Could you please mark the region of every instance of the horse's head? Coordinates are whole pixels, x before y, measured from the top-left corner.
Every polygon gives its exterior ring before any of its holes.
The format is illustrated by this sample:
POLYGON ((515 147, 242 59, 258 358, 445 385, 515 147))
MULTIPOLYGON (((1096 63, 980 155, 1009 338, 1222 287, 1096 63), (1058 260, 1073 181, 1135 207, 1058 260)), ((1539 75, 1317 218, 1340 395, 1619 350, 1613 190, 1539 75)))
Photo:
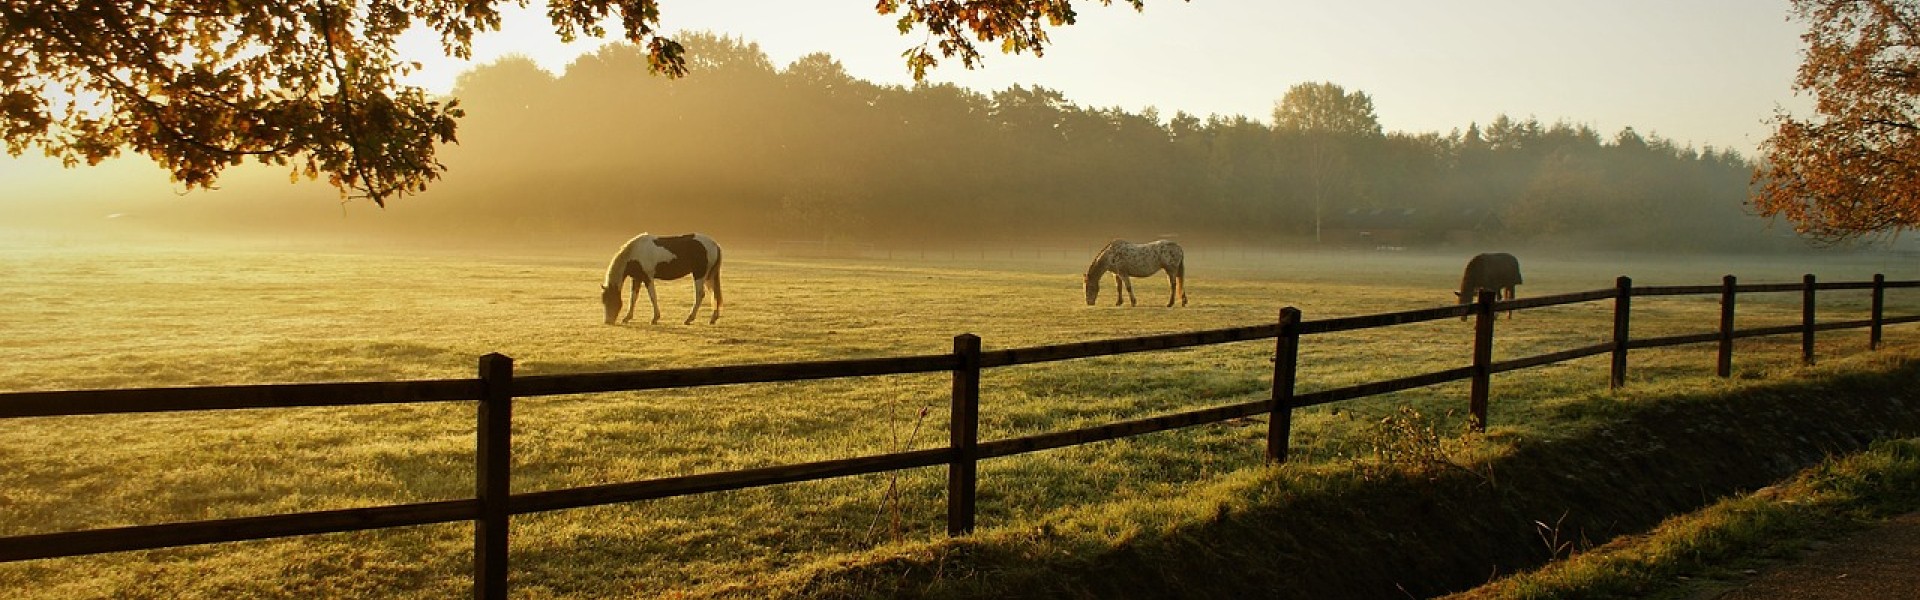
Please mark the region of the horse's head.
POLYGON ((605 310, 605 324, 615 324, 615 320, 619 313, 622 307, 622 301, 620 297, 618 286, 602 286, 602 300, 605 310))
POLYGON ((1083 285, 1086 304, 1090 306, 1094 305, 1099 291, 1100 281, 1100 277, 1089 275, 1083 275, 1083 285))

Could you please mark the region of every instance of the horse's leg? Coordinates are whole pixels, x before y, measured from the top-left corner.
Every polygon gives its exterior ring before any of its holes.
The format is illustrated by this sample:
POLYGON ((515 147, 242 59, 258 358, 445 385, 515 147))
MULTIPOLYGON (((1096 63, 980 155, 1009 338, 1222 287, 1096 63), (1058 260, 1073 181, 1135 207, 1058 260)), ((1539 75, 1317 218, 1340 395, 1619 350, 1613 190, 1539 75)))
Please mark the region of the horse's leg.
POLYGON ((696 316, 704 300, 705 290, 705 284, 703 279, 696 278, 691 282, 694 284, 695 298, 695 302, 692 310, 686 319, 682 324, 691 324, 696 316))
MULTIPOLYGON (((1516 288, 1513 286, 1507 286, 1503 291, 1504 300, 1510 301, 1516 299, 1516 288)), ((1511 320, 1514 315, 1514 310, 1508 310, 1506 316, 1511 320)))
POLYGON ((719 316, 723 302, 719 273, 719 268, 717 263, 710 272, 708 279, 708 284, 711 287, 715 302, 710 319, 710 323, 716 323, 719 316))
POLYGON ((658 324, 661 317, 661 313, 657 299, 656 289, 652 278, 648 278, 645 283, 645 287, 650 299, 653 309, 653 315, 652 324, 658 324))
POLYGON ((1184 280, 1184 264, 1182 264, 1178 267, 1180 272, 1177 277, 1179 288, 1180 303, 1182 307, 1187 306, 1188 302, 1187 294, 1185 289, 1184 280))
POLYGON ((1170 307, 1174 306, 1175 299, 1179 294, 1179 283, 1174 273, 1174 269, 1167 269, 1166 272, 1169 280, 1170 290, 1169 300, 1167 306, 1170 307))
POLYGON ((1116 306, 1120 306, 1125 304, 1126 285, 1127 281, 1123 273, 1115 270, 1114 274, 1116 281, 1115 286, 1116 306))
POLYGON ((631 287, 627 313, 621 323, 626 323, 630 322, 637 307, 637 296, 642 285, 641 279, 635 278, 632 282, 632 287, 631 287))

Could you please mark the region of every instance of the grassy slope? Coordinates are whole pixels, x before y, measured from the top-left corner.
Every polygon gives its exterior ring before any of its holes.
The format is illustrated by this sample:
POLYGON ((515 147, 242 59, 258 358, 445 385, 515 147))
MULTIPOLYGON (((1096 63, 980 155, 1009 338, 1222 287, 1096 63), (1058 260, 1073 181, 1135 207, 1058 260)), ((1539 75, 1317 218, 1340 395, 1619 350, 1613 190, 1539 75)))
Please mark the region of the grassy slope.
MULTIPOLYGON (((830 565, 792 575, 778 597, 1182 597, 1390 598, 1425 597, 1462 589, 1652 527, 1666 517, 1700 508, 1728 495, 1758 489, 1824 457, 1865 448, 1871 441, 1920 433, 1920 363, 1902 359, 1857 366, 1861 371, 1705 393, 1631 393, 1606 410, 1606 417, 1582 416, 1587 425, 1547 437, 1497 434, 1477 450, 1453 448, 1450 464, 1372 463, 1244 471, 1173 501, 1107 508, 1145 525, 1125 532, 1078 525, 1074 519, 874 555, 864 563, 830 565)), ((765 587, 715 594, 745 597, 770 595, 765 587)))
POLYGON ((1453 596, 1449 600, 1548 598, 1690 598, 1729 588, 1730 583, 1751 577, 1754 568, 1789 558, 1819 540, 1825 540, 1920 508, 1920 439, 1877 441, 1868 451, 1834 456, 1784 482, 1748 494, 1721 500, 1699 511, 1671 517, 1644 535, 1626 536, 1533 571, 1520 574, 1453 596))
MULTIPOLYGON (((523 374, 944 352, 956 332, 978 332, 989 348, 1260 323, 1291 303, 1313 318, 1414 308, 1450 298, 1453 257, 1191 254, 1193 307, 1179 310, 1079 306, 1077 258, 832 262, 729 253, 726 314, 718 326, 602 327, 592 294, 605 258, 593 253, 521 258, 92 246, 55 244, 0 252, 0 275, 14 299, 0 315, 0 381, 7 390, 468 376, 476 355, 497 350, 517 357, 523 374)), ((1413 476, 1352 466, 1398 436, 1375 425, 1411 406, 1451 440, 1463 391, 1452 385, 1307 412, 1296 419, 1294 468, 1259 469, 1260 426, 1222 425, 985 463, 980 537, 941 541, 942 472, 931 470, 516 518, 514 589, 528 597, 885 589, 900 571, 920 574, 937 595, 972 589, 1099 593, 1104 585, 1205 583, 1221 590, 1258 589, 1281 573, 1325 580, 1342 571, 1454 590, 1460 578, 1400 568, 1413 553, 1355 559, 1420 531, 1392 521, 1442 514, 1452 500, 1421 500, 1437 489, 1487 490, 1484 468, 1505 484, 1534 443, 1583 443, 1629 406, 1596 391, 1605 381, 1591 360, 1497 379, 1493 439, 1472 449, 1492 463, 1413 476), (1295 560, 1200 560, 1275 536, 1328 542, 1288 551, 1295 560)), ((470 495, 471 410, 458 405, 18 420, 0 429, 0 532, 12 534, 454 498, 470 495)), ((523 491, 838 457, 937 444, 945 425, 944 378, 929 376, 545 399, 517 406, 515 490, 523 491)), ((0 590, 29 597, 458 595, 467 585, 467 527, 437 526, 0 565, 0 590)), ((991 438, 1065 428, 1264 395, 1267 346, 1242 345, 998 370, 987 374, 983 434, 991 438)), ((1456 322, 1306 344, 1302 391, 1455 366, 1467 345, 1456 322)), ((1502 325, 1500 357, 1589 343, 1606 311, 1592 306, 1537 311, 1502 325)), ((1790 281, 1800 270, 1856 279, 1885 265, 1672 264, 1622 265, 1642 283, 1708 283, 1726 270, 1790 281)), ((1586 258, 1531 261, 1526 294, 1606 287, 1617 263, 1586 258)), ((1786 342, 1742 344, 1741 381, 1725 384, 1694 378, 1681 385, 1736 390, 1795 372, 1786 342)), ((1698 351, 1635 354, 1636 383, 1697 375, 1711 359, 1698 351)), ((1671 299, 1635 322, 1637 333, 1699 326, 1712 303, 1671 299)), ((1791 305, 1743 303, 1743 325, 1793 321, 1791 305)), ((691 293, 676 281, 661 290, 666 321, 677 322, 691 293)), ((1546 501, 1495 522, 1528 524, 1566 512, 1546 501)), ((1823 316, 1859 312, 1859 299, 1823 300, 1823 316)), ((1525 559, 1526 534, 1485 541, 1525 559)), ((1626 520, 1602 518, 1569 531, 1601 531, 1626 520)), ((1833 362, 1859 345, 1822 343, 1833 362)), ((1164 292, 1164 279, 1139 283, 1149 298, 1164 292)))

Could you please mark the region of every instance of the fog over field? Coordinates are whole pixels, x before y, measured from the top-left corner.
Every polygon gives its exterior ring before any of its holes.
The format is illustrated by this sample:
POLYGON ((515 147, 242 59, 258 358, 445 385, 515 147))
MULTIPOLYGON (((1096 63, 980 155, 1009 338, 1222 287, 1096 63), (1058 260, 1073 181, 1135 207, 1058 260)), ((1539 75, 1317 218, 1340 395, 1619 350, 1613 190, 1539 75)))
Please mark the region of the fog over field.
MULTIPOLYGON (((651 75, 647 51, 621 42, 597 49, 558 71, 518 54, 474 66, 435 101, 458 101, 458 140, 430 154, 445 170, 383 203, 343 196, 299 155, 235 163, 210 188, 188 189, 138 153, 80 166, 34 156, 0 157, 0 537, 233 525, 208 521, 398 507, 391 515, 516 510, 510 529, 511 585, 516 598, 739 598, 843 594, 846 598, 991 584, 1000 566, 1147 571, 1156 551, 1200 562, 1218 557, 1208 534, 1247 524, 1310 550, 1255 553, 1261 568, 1363 577, 1394 564, 1355 557, 1354 570, 1320 568, 1321 548, 1370 553, 1335 527, 1400 552, 1391 560, 1445 565, 1419 542, 1454 543, 1376 518, 1504 522, 1552 560, 1621 513, 1452 511, 1424 487, 1441 473, 1488 493, 1522 495, 1503 487, 1504 461, 1541 442, 1604 437, 1631 468, 1543 468, 1548 505, 1596 475, 1657 475, 1665 446, 1611 438, 1637 415, 1657 415, 1663 403, 1802 392, 1796 384, 1911 363, 1920 325, 1895 324, 1870 352, 1863 327, 1801 329, 1803 308, 1827 325, 1861 325, 1881 305, 1866 289, 1743 292, 1737 325, 1779 334, 1741 337, 1727 374, 1715 373, 1716 342, 1732 344, 1713 291, 1556 303, 1501 317, 1245 331, 1311 333, 1065 359, 1044 346, 1273 324, 1297 308, 1309 322, 1456 305, 1463 267, 1472 256, 1505 251, 1521 268, 1518 298, 1611 289, 1627 275, 1635 285, 1920 280, 1920 248, 1895 236, 1825 247, 1753 214, 1756 162, 1746 148, 1695 146, 1649 127, 1595 127, 1583 115, 1485 114, 1434 131, 1385 130, 1370 89, 1273 80, 1273 111, 1263 115, 1097 105, 1040 84, 986 91, 947 83, 874 82, 823 52, 775 62, 755 41, 702 32, 677 33, 693 76, 651 75), (617 250, 639 234, 707 234, 648 266, 717 253, 725 305, 716 286, 685 325, 699 282, 663 279, 631 305, 631 324, 606 316, 617 250), (943 365, 949 371, 597 392, 661 374, 641 371, 798 372, 791 363, 943 365), (1183 302, 1164 272, 1135 278, 1125 304, 1111 274, 1084 288, 1094 255, 1111 240, 1178 242, 1184 257, 1183 302), (313 406, 120 412, 119 397, 195 398, 171 388, 269 385, 236 392, 313 406), (745 472, 877 463, 914 452, 918 467, 772 485, 710 484, 745 472), (719 490, 556 510, 550 493, 692 482, 719 490), (978 499, 948 475, 971 470, 970 435, 996 450, 978 462, 978 499), (477 366, 513 358, 511 385, 472 380, 477 366), (949 499, 979 526, 950 536, 949 499), (1307 527, 1266 528, 1261 511, 1284 512, 1307 527), (1632 358, 1616 390, 1606 354, 1632 358), (1630 336, 1615 336, 1619 307, 1632 305, 1630 336), (367 405, 366 390, 404 390, 367 405)), ((0 562, 0 598, 460 598, 474 589, 475 536, 500 532, 462 521, 0 562)), ((1441 85, 1480 91, 1514 83, 1557 91, 1570 87, 1522 70, 1500 82, 1461 78, 1441 85)), ((1588 95, 1615 104, 1687 101, 1630 86, 1588 95)), ((1885 290, 1885 314, 1920 316, 1920 287, 1885 290)), ((1245 57, 1193 56, 1191 66, 1247 69, 1240 83, 1266 84, 1245 57)), ((394 143, 352 125, 320 129, 347 139, 363 162, 368 144, 394 143)), ((1352 53, 1377 54, 1420 38, 1351 36, 1352 53)), ((382 114, 345 82, 343 108, 309 114, 382 114)), ((186 119, 262 141, 273 126, 186 119)), ((207 144, 189 131, 130 122, 170 143, 207 144)), ((1706 495, 1687 475, 1660 492, 1706 495)), ((341 21, 320 10, 330 51, 341 21)), ((335 512, 335 530, 369 526, 335 512)))
MULTIPOLYGON (((214 190, 182 190, 137 156, 64 171, 46 159, 6 159, 8 226, 46 230, 81 227, 115 234, 136 230, 191 236, 311 237, 320 245, 348 248, 378 241, 503 248, 614 244, 635 232, 704 232, 735 244, 808 244, 904 250, 1022 246, 1094 249, 1107 239, 1172 237, 1196 246, 1429 249, 1458 254, 1494 247, 1669 252, 1793 252, 1807 248, 1789 229, 1748 215, 1745 204, 1754 164, 1737 150, 1685 145, 1634 128, 1598 132, 1572 116, 1544 117, 1495 114, 1442 131, 1326 130, 1289 125, 1299 112, 1354 110, 1307 96, 1278 100, 1273 115, 1203 115, 1089 106, 1043 86, 1015 86, 988 94, 944 84, 903 87, 853 78, 832 56, 814 54, 777 66, 752 41, 692 33, 685 39, 697 73, 681 81, 649 76, 642 53, 617 43, 587 55, 557 75, 513 56, 466 72, 453 91, 464 111, 457 144, 440 149, 446 175, 419 195, 397 198, 383 209, 302 177, 289 166, 242 165, 229 169, 214 190)), ((1360 99, 1367 91, 1312 83, 1360 99)))
MULTIPOLYGON (((520 374, 571 373, 945 353, 958 333, 979 334, 989 350, 1268 323, 1283 305, 1300 307, 1311 320, 1450 304, 1462 257, 1451 252, 1220 247, 1189 241, 1188 307, 1164 308, 1164 277, 1137 280, 1142 307, 1084 306, 1079 283, 1092 249, 928 249, 835 258, 802 256, 781 245, 726 244, 727 308, 717 324, 604 326, 596 289, 618 238, 568 246, 404 247, 363 244, 327 247, 346 238, 222 239, 179 233, 43 233, 0 240, 0 381, 5 391, 470 377, 480 354, 508 353, 520 374)), ((470 403, 16 419, 0 430, 0 488, 8 490, 0 536, 471 497, 473 428, 470 403)), ((943 538, 944 472, 925 470, 516 517, 515 589, 559 599, 708 592, 943 538)), ((532 491, 787 464, 933 447, 945 441, 949 376, 924 375, 522 399, 515 404, 515 491, 532 491)), ((447 525, 0 564, 0 587, 30 598, 129 597, 153 589, 181 595, 449 597, 468 589, 468 527, 447 525)), ((1259 471, 1264 426, 1223 424, 984 462, 980 521, 988 532, 1051 527, 1103 543, 1213 514, 1212 503, 1259 471)), ((1269 392, 1273 343, 1263 341, 997 369, 982 375, 983 439, 1036 434, 1264 398, 1269 392)), ((1748 281, 1793 281, 1809 270, 1828 280, 1915 276, 1895 254, 1824 257, 1523 252, 1524 296, 1607 287, 1621 273, 1644 283, 1707 284, 1729 271, 1748 281)), ((1458 367, 1470 345, 1470 324, 1447 320, 1307 340, 1298 386, 1301 393, 1458 367)), ((1380 420, 1415 409, 1443 431, 1463 430, 1464 382, 1301 411, 1294 419, 1294 463, 1308 469, 1369 457, 1380 420)), ((1498 437, 1551 436, 1618 398, 1606 393, 1605 359, 1591 358, 1498 377, 1492 421, 1498 437)), ((1743 340, 1734 381, 1711 379, 1711 352, 1697 347, 1634 352, 1636 387, 1745 385, 1796 372, 1796 339, 1743 340)), ((1500 323, 1496 360, 1590 345, 1607 335, 1610 307, 1604 302, 1533 310, 1500 323)), ((1700 332, 1718 307, 1704 297, 1636 300, 1635 335, 1700 332)), ((1742 297, 1742 327, 1795 323, 1799 294, 1742 297)), ((1863 333, 1821 334, 1822 361, 1843 365, 1864 346, 1863 333)), ((1823 294, 1822 318, 1860 318, 1864 293, 1823 294)), ((693 300, 689 281, 660 283, 662 311, 676 317, 693 300)), ((1920 314, 1920 296, 1895 293, 1888 314, 1920 314)), ((1913 344, 1915 329, 1890 328, 1891 346, 1913 344)))

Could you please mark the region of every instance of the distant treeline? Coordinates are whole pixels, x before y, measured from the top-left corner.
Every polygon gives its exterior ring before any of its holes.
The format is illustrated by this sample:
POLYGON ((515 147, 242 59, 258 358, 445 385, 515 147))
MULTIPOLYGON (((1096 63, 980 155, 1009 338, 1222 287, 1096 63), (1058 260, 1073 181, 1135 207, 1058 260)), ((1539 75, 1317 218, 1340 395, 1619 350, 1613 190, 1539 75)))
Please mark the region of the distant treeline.
POLYGON ((1080 106, 1053 89, 1017 86, 987 95, 951 85, 881 85, 854 78, 829 56, 814 53, 780 69, 753 43, 710 35, 686 36, 693 76, 677 80, 648 74, 645 53, 626 45, 610 45, 555 76, 525 58, 509 58, 462 75, 454 94, 465 111, 457 146, 443 150, 447 179, 370 219, 524 232, 702 231, 739 238, 892 244, 1178 235, 1244 242, 1420 245, 1487 241, 1665 249, 1746 249, 1782 241, 1782 232, 1743 211, 1753 165, 1735 151, 1685 147, 1628 129, 1606 136, 1583 125, 1500 116, 1447 133, 1410 133, 1282 127, 1244 116, 1198 116, 1080 106))

